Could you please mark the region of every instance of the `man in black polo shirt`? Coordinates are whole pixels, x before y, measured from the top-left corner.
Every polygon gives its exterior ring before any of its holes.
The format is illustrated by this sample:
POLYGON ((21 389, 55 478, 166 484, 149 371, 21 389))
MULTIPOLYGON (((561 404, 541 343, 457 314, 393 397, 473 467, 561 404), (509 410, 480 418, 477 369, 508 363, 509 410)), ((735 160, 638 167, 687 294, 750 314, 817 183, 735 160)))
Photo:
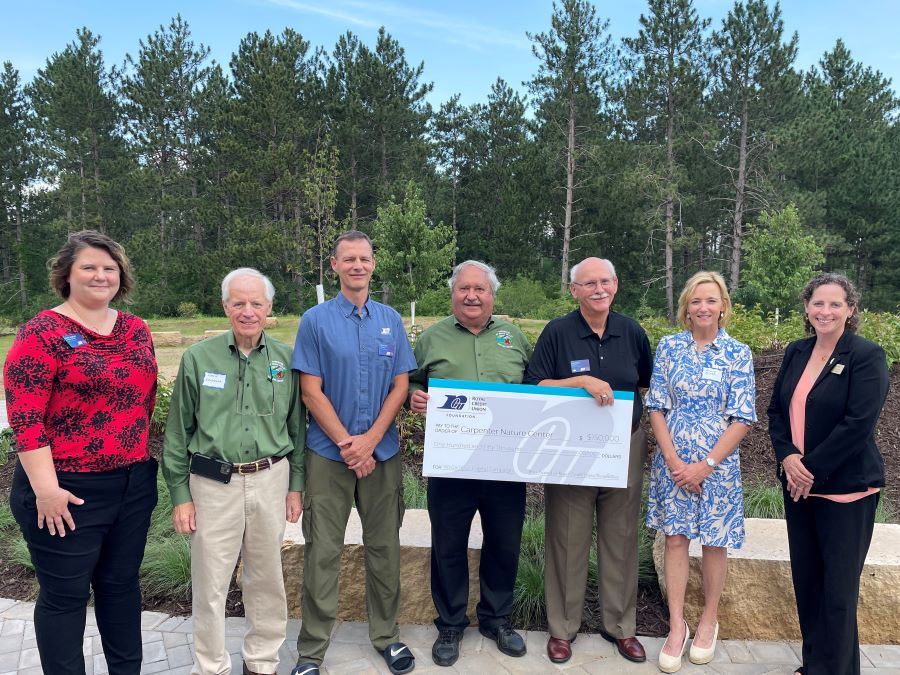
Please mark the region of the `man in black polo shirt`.
MULTIPOLYGON (((570 660, 572 643, 581 625, 587 581, 588 564, 594 511, 597 515, 598 584, 603 638, 615 643, 620 654, 631 661, 646 661, 645 651, 635 636, 638 551, 638 526, 643 468, 646 452, 646 437, 637 427, 643 410, 641 397, 635 395, 627 488, 609 488, 545 484, 545 590, 550 638, 547 645, 548 657, 557 664, 570 660)), ((613 405, 613 390, 636 392, 649 386, 652 367, 651 351, 646 333, 635 320, 610 310, 619 284, 611 261, 589 257, 572 268, 570 290, 580 308, 549 323, 539 338, 524 383, 583 388, 602 405, 613 405)))

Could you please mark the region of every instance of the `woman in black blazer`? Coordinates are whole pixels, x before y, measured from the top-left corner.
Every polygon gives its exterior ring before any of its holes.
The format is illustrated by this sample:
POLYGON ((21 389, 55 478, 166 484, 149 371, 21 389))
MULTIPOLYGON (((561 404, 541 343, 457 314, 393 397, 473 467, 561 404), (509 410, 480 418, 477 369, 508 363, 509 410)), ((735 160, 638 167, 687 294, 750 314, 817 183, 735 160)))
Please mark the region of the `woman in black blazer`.
POLYGON ((776 380, 768 413, 770 434, 783 487, 793 582, 802 637, 802 665, 796 672, 806 675, 859 674, 860 662, 856 614, 859 591, 859 580, 874 528, 875 511, 884 482, 884 463, 875 442, 875 426, 889 386, 885 354, 879 346, 857 335, 859 295, 846 276, 823 273, 812 280, 802 292, 806 327, 813 336, 789 344, 776 380))

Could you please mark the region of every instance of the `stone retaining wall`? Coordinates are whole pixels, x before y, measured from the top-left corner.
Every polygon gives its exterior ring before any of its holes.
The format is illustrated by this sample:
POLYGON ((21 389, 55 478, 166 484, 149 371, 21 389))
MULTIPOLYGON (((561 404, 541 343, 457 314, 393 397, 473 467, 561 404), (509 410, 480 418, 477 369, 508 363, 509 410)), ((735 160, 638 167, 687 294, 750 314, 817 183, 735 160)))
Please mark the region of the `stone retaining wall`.
MULTIPOLYGON (((400 534, 401 552, 401 599, 398 620, 400 624, 431 624, 436 615, 430 592, 430 560, 431 548, 430 525, 427 509, 406 510, 400 534)), ((362 530, 356 509, 352 509, 347 529, 341 565, 338 619, 348 621, 366 621, 364 547, 362 541, 362 530)), ((295 618, 300 617, 300 595, 302 582, 304 541, 300 523, 288 523, 282 548, 282 557, 289 615, 295 618)), ((482 532, 479 518, 476 514, 469 540, 470 585, 468 614, 475 623, 475 606, 479 596, 478 577, 482 532)))
MULTIPOLYGON (((798 640, 800 636, 791 577, 786 530, 784 520, 746 519, 746 541, 740 550, 729 550, 728 575, 719 608, 720 639, 785 640, 798 640)), ((861 580, 858 616, 860 642, 868 644, 900 644, 900 525, 877 524, 861 580)), ((685 601, 685 617, 692 628, 696 626, 703 608, 701 572, 701 547, 695 539, 690 546, 690 575, 685 601)), ((663 566, 664 536, 657 534, 653 555, 660 584, 664 597, 666 592, 663 566)))

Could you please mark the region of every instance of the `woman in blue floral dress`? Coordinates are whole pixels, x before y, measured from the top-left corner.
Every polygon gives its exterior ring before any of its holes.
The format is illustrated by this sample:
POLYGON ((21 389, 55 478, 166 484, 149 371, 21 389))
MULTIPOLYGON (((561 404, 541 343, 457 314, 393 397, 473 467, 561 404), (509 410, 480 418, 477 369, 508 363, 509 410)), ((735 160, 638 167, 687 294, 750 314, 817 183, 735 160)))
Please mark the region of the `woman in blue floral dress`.
POLYGON ((658 445, 653 457, 646 525, 665 534, 665 576, 670 617, 670 634, 659 655, 659 668, 664 672, 677 672, 691 633, 682 613, 689 571, 689 540, 699 539, 702 546, 702 567, 705 604, 690 651, 690 660, 701 665, 713 659, 718 632, 717 607, 724 586, 727 564, 727 547, 740 548, 744 538, 744 520, 738 445, 756 420, 754 372, 751 349, 729 336, 724 329, 731 312, 730 298, 722 276, 713 272, 698 272, 688 281, 679 299, 678 318, 687 330, 662 338, 657 348, 647 406, 658 445))

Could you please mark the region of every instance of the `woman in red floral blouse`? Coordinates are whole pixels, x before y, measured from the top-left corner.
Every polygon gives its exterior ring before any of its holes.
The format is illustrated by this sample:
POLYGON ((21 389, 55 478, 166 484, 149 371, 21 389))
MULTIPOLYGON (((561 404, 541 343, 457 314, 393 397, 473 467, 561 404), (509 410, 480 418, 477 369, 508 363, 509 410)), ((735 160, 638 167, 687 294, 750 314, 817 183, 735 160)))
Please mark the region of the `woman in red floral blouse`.
POLYGON ((149 424, 155 401, 157 369, 150 333, 142 318, 110 308, 110 301, 126 300, 135 283, 129 261, 120 245, 103 234, 87 230, 73 234, 50 264, 50 284, 64 302, 51 310, 44 310, 21 327, 3 367, 9 420, 15 435, 18 460, 10 496, 11 508, 27 542, 41 589, 34 612, 37 645, 45 673, 85 673, 82 646, 88 599, 93 589, 97 623, 110 675, 138 674, 141 666, 140 597, 138 574, 155 501, 157 463, 148 453, 149 424))

